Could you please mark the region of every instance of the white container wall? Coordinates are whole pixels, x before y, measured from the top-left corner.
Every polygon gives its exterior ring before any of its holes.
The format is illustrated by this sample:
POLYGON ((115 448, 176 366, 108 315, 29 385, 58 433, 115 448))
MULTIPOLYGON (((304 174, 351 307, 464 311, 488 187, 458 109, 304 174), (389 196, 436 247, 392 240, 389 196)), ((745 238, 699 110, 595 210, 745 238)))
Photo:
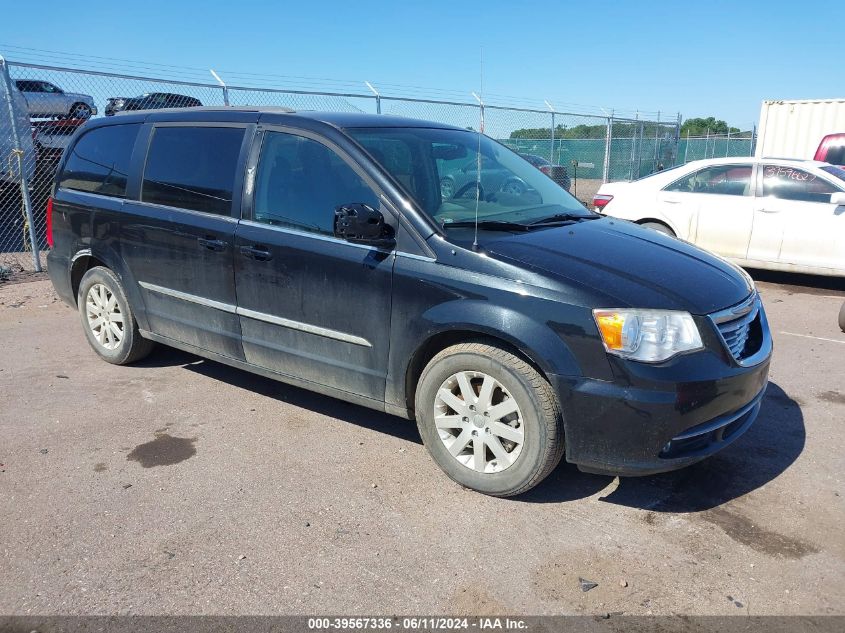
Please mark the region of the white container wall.
POLYGON ((818 99, 820 100, 762 101, 756 150, 756 157, 766 157, 812 159, 821 140, 827 134, 845 132, 845 99, 818 99))

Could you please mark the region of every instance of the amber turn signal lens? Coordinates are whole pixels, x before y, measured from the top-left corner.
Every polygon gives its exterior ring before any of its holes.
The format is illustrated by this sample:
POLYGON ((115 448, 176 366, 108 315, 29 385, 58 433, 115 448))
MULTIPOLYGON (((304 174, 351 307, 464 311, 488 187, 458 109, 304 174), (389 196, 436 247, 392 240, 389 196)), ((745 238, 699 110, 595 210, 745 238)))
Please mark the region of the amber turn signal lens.
POLYGON ((605 344, 608 349, 614 349, 618 350, 623 348, 622 339, 623 328, 625 323, 625 317, 617 312, 597 312, 595 314, 597 324, 605 344))

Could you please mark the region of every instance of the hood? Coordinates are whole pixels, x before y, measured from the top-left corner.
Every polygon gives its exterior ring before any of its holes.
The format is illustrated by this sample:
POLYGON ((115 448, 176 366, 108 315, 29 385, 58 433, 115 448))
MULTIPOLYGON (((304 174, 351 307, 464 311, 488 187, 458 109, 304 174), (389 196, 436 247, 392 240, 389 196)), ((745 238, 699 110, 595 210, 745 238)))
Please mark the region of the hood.
POLYGON ((69 97, 76 100, 85 102, 89 103, 93 103, 93 98, 92 96, 79 93, 74 93, 64 92, 65 96, 69 97))
POLYGON ((491 256, 510 261, 593 291, 614 304, 602 307, 629 307, 682 310, 701 315, 713 312, 738 303, 747 297, 754 287, 741 269, 716 256, 690 244, 634 224, 613 218, 603 218, 556 228, 514 234, 482 242, 483 249, 491 256))

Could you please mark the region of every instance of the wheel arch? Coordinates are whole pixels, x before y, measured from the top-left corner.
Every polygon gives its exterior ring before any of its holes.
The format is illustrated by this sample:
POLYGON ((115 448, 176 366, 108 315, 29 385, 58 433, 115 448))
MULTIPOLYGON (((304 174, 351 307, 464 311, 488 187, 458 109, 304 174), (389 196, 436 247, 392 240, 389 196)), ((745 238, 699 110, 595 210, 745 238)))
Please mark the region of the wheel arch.
POLYGON ((671 223, 666 220, 662 218, 652 217, 643 217, 645 218, 640 218, 635 221, 636 224, 641 225, 648 223, 653 223, 660 224, 666 227, 673 232, 676 237, 679 234, 677 229, 671 223))
POLYGON ((549 380, 548 366, 545 370, 542 364, 536 360, 530 350, 525 350, 517 341, 499 332, 495 332, 483 327, 463 327, 459 329, 449 329, 434 333, 422 342, 412 355, 405 369, 405 403, 409 411, 413 411, 420 376, 428 363, 438 354, 447 348, 460 343, 477 342, 486 343, 506 350, 517 356, 533 367, 544 379, 549 380))
POLYGON ((101 266, 111 270, 118 278, 121 284, 140 327, 146 329, 146 316, 143 303, 133 278, 124 264, 122 258, 110 249, 102 246, 98 248, 87 248, 79 250, 71 259, 69 269, 70 288, 73 295, 74 303, 78 306, 78 292, 81 281, 86 272, 94 267, 101 266))

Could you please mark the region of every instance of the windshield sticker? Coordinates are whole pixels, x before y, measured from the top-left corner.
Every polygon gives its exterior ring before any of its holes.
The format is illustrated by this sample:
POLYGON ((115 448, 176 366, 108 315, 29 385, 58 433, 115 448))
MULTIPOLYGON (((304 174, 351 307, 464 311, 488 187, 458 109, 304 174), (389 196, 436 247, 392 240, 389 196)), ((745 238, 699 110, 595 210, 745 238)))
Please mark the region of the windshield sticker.
POLYGON ((764 178, 781 178, 804 182, 813 182, 817 177, 809 173, 785 166, 766 166, 764 172, 764 178))

